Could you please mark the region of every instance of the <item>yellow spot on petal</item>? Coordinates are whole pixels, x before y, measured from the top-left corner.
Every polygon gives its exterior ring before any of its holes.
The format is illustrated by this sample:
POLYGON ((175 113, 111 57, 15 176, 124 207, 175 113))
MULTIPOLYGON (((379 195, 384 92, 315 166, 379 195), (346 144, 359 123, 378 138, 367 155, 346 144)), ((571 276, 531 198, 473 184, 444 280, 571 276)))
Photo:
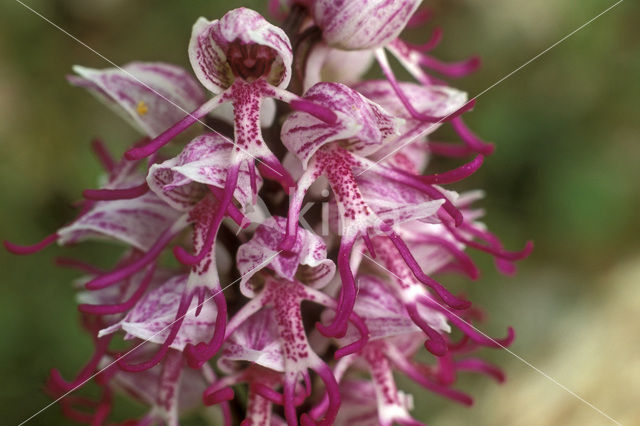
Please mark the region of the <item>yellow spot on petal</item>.
POLYGON ((148 108, 147 104, 143 101, 139 101, 136 108, 137 112, 140 116, 143 116, 147 114, 148 112, 148 108))

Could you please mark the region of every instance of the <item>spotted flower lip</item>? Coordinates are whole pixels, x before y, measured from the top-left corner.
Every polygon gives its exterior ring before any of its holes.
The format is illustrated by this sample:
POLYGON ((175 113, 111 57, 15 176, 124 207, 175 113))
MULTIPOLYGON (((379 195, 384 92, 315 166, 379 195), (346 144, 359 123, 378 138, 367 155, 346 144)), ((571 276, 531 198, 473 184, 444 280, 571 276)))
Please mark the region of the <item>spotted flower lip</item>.
POLYGON ((206 100, 204 92, 197 82, 186 70, 171 64, 155 62, 133 62, 118 68, 111 68, 100 70, 77 66, 72 68, 79 76, 68 76, 69 81, 76 86, 84 87, 146 135, 154 137, 160 134, 169 125, 183 117, 185 113, 194 109, 206 100))
POLYGON ((288 280, 293 280, 298 277, 314 288, 322 288, 332 279, 336 268, 334 263, 327 258, 327 247, 322 238, 307 230, 299 228, 295 237, 295 242, 289 251, 285 253, 278 249, 286 228, 286 219, 282 217, 270 217, 257 228, 252 239, 238 248, 237 256, 237 265, 242 277, 240 283, 240 288, 243 294, 248 297, 255 297, 255 292, 248 281, 263 268, 271 269, 279 276, 288 280))
POLYGON ((397 37, 420 5, 423 0, 360 0, 337 2, 330 0, 312 0, 310 6, 311 12, 315 23, 321 28, 323 37, 329 45, 348 50, 370 49, 383 46, 397 37))
POLYGON ((455 297, 434 280, 424 274, 402 240, 393 229, 394 223, 411 218, 421 212, 419 208, 402 212, 397 204, 385 217, 378 216, 359 188, 358 178, 365 167, 372 168, 380 175, 377 181, 382 186, 392 184, 399 188, 422 192, 427 198, 421 199, 433 208, 432 200, 438 202, 457 223, 462 222, 462 215, 443 192, 432 186, 418 182, 417 178, 403 172, 378 165, 367 159, 365 155, 374 153, 394 138, 399 122, 380 107, 343 85, 332 83, 321 83, 311 88, 305 96, 313 98, 314 102, 330 104, 336 109, 341 108, 343 114, 359 118, 352 121, 366 123, 357 131, 352 131, 347 139, 343 139, 344 128, 338 123, 332 126, 320 122, 315 118, 300 112, 292 114, 283 126, 281 136, 283 143, 304 162, 309 158, 305 172, 298 180, 296 190, 290 199, 287 227, 287 235, 279 248, 286 250, 291 246, 304 196, 311 184, 321 176, 326 176, 335 195, 343 232, 338 257, 338 266, 342 280, 340 307, 332 325, 327 328, 320 326, 321 333, 331 336, 340 336, 346 332, 347 320, 356 298, 356 286, 349 260, 355 243, 361 237, 373 255, 369 234, 376 231, 387 235, 398 248, 398 252, 418 278, 430 287, 451 306, 457 308, 466 307, 469 303, 455 297), (364 106, 369 108, 351 108, 351 105, 364 106))

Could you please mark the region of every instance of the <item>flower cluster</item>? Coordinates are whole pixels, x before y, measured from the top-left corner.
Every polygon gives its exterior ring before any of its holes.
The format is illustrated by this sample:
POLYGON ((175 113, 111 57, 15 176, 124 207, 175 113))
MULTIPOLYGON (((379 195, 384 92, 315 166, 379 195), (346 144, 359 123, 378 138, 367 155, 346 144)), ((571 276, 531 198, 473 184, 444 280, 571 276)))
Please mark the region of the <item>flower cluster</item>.
POLYGON ((101 71, 76 66, 69 82, 85 89, 116 110, 145 135, 116 162, 101 141, 93 146, 108 175, 100 189, 86 190, 77 219, 37 244, 25 247, 5 242, 8 251, 26 255, 55 242, 64 245, 95 239, 116 241, 125 246, 119 261, 107 270, 72 259, 59 259, 59 263, 85 272, 78 298, 82 322, 94 341, 94 354, 71 381, 54 369, 45 387, 70 419, 94 425, 110 423, 114 392, 124 392, 149 408, 135 423, 177 425, 182 413, 199 408, 226 425, 321 424, 421 424, 410 416, 412 397, 397 389, 393 373, 400 373, 440 396, 469 405, 472 398, 454 387, 458 372, 472 371, 504 381, 500 369, 470 354, 479 347, 499 348, 511 344, 513 331, 497 341, 479 332, 473 325, 482 315, 467 299, 450 293, 433 275, 455 271, 476 280, 480 274, 465 249, 472 248, 492 254, 501 273, 513 274, 515 262, 530 253, 531 243, 519 252, 508 252, 478 219, 483 212, 473 207, 481 192, 457 193, 444 188, 474 173, 494 148, 468 130, 461 117, 475 105, 464 94, 437 77, 458 77, 476 69, 477 59, 447 65, 428 55, 442 35, 438 29, 424 45, 413 45, 398 38, 405 26, 421 26, 427 17, 418 0, 293 0, 270 2, 270 11, 283 22, 280 28, 248 8, 233 9, 217 20, 200 19, 194 24, 188 54, 196 79, 175 64, 137 62, 101 71), (431 156, 473 157, 460 167, 439 174, 425 174, 431 156), (199 133, 173 158, 160 149, 196 123, 199 133), (451 124, 463 143, 433 142, 429 137, 439 126, 451 124), (416 80, 398 82, 385 54, 390 51, 416 80), (92 378, 103 390, 98 400, 70 394, 92 378), (364 81, 363 75, 376 60, 385 79, 364 81), (118 334, 131 346, 116 351, 112 341, 118 334), (164 254, 171 249, 177 262, 164 254))

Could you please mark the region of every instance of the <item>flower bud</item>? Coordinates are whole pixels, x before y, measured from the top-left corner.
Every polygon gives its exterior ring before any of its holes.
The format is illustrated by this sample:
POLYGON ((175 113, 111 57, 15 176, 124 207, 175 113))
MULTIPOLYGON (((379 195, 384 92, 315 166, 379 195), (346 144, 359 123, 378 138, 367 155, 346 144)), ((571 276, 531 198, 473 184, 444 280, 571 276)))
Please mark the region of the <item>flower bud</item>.
POLYGON ((311 11, 316 24, 322 29, 324 39, 330 46, 348 50, 371 49, 382 46, 390 42, 398 36, 422 1, 420 0, 342 0, 338 1, 330 0, 317 0, 312 2, 311 11))

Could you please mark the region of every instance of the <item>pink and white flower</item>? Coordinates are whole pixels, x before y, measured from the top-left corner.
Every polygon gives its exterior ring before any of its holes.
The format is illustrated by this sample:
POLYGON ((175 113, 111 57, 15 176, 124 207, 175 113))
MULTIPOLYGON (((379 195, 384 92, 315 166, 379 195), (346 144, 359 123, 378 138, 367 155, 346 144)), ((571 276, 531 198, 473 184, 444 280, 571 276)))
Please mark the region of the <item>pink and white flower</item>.
POLYGON ((85 190, 78 218, 35 245, 21 246, 4 241, 6 249, 17 254, 30 254, 56 242, 64 246, 92 239, 112 241, 124 247, 116 264, 106 270, 75 259, 58 258, 58 265, 80 269, 78 307, 84 327, 93 340, 93 353, 72 379, 66 381, 58 370, 52 370, 46 389, 70 419, 93 425, 109 423, 115 392, 123 391, 149 408, 144 416, 122 424, 178 424, 183 412, 202 408, 224 425, 373 424, 423 424, 412 418, 413 398, 400 390, 394 376, 399 372, 428 391, 469 406, 473 399, 454 387, 460 372, 477 372, 503 382, 505 376, 498 368, 470 354, 480 347, 507 347, 515 337, 511 327, 503 339, 490 338, 475 327, 481 312, 460 296, 452 295, 433 275, 452 271, 478 280, 479 269, 466 251, 469 247, 492 255, 500 273, 515 273, 515 262, 530 254, 531 242, 521 251, 509 252, 480 220, 483 213, 475 207, 480 191, 459 194, 448 188, 477 171, 494 149, 470 131, 460 117, 475 105, 465 94, 426 73, 426 68, 454 78, 473 69, 477 61, 445 65, 427 53, 440 42, 438 29, 424 46, 411 45, 398 38, 405 27, 424 21, 419 0, 270 0, 270 9, 285 20, 281 29, 247 8, 233 9, 217 20, 199 19, 193 27, 188 53, 196 79, 178 65, 136 62, 102 71, 77 66, 70 83, 85 88, 145 135, 116 162, 102 142, 93 142, 94 149, 107 174, 98 188, 85 190), (160 149, 197 121, 204 125, 176 156, 168 156, 160 149), (434 156, 476 157, 452 170, 429 175, 429 160, 434 156), (449 122, 464 143, 456 145, 432 140, 434 131, 449 122), (391 51, 418 82, 398 82, 385 54, 391 51), (97 400, 70 394, 91 379, 100 387, 97 400), (369 81, 363 76, 375 57, 387 79, 369 81), (131 346, 116 352, 112 344, 118 334, 131 346), (231 402, 241 387, 246 387, 246 397, 231 402), (449 336, 453 329, 463 336, 457 341, 449 336), (215 374, 210 362, 216 361, 220 375, 215 374), (171 250, 179 264, 166 258, 171 250))

